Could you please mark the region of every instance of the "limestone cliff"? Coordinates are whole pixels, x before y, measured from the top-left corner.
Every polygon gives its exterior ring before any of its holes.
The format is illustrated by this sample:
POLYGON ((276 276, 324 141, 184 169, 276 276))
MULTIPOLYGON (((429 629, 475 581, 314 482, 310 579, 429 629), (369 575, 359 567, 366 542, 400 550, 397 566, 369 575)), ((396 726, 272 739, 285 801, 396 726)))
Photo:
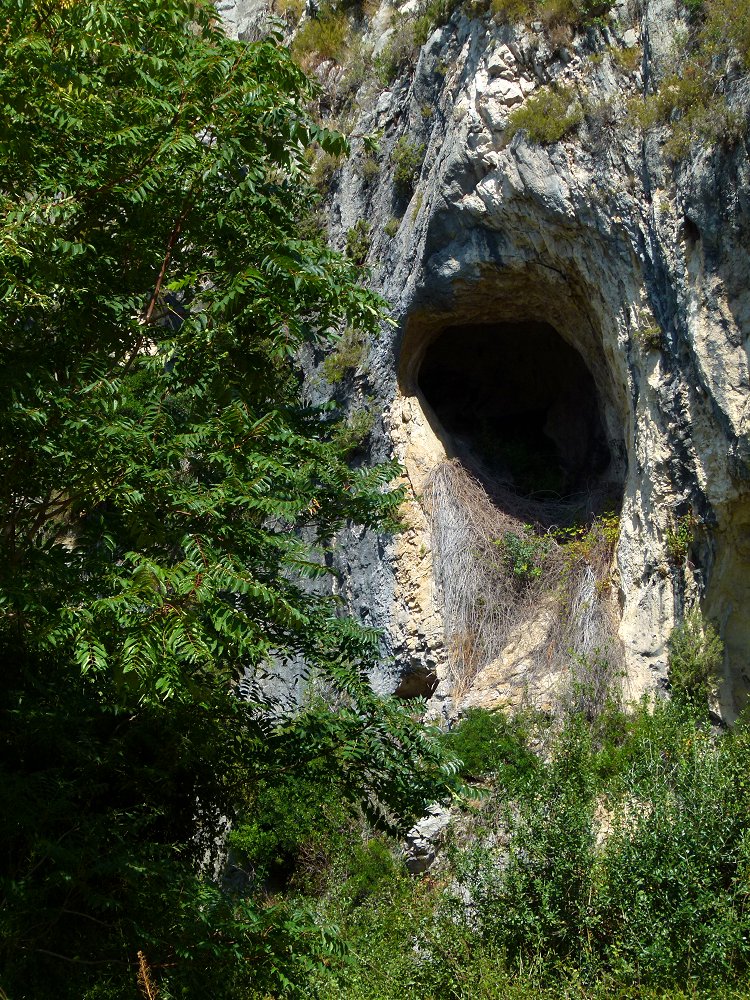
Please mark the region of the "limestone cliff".
MULTIPOLYGON (((723 714, 732 718, 750 690, 750 439, 748 435, 748 336, 750 329, 750 174, 747 139, 748 87, 742 73, 725 66, 720 83, 741 126, 730 141, 695 141, 676 158, 669 149, 670 125, 639 129, 628 102, 654 89, 669 70, 680 29, 687 31, 685 8, 669 0, 652 0, 643 7, 621 3, 591 26, 553 31, 540 21, 502 25, 491 12, 457 10, 399 65, 387 86, 369 70, 347 85, 346 68, 325 60, 312 63, 334 107, 343 87, 357 89, 347 106, 353 155, 333 169, 325 217, 333 241, 370 265, 372 285, 390 302, 394 324, 364 350, 340 386, 352 411, 366 404, 378 417, 369 438, 372 458, 398 457, 409 492, 404 533, 393 539, 354 535, 340 539, 341 588, 352 611, 383 630, 390 667, 377 679, 384 689, 429 692, 439 679, 438 697, 454 696, 445 641, 445 610, 425 493, 435 468, 454 455, 483 482, 503 482, 516 497, 576 495, 596 510, 621 506, 620 529, 611 574, 616 622, 630 697, 664 683, 667 638, 688 605, 698 602, 719 627, 726 649, 720 695, 723 714), (559 141, 535 141, 512 114, 543 94, 566 98, 555 115, 571 115, 559 141), (519 441, 542 460, 514 467, 513 448, 519 441), (364 139, 376 135, 376 152, 364 139)), ((490 660, 476 663, 459 696, 464 704, 530 701, 545 705, 559 679, 542 671, 548 609, 543 600, 531 606, 490 660)), ((360 22, 359 46, 381 69, 408 23, 408 7, 372 9, 360 22)), ((252 23, 252 11, 233 3, 227 13, 236 25, 252 23)))

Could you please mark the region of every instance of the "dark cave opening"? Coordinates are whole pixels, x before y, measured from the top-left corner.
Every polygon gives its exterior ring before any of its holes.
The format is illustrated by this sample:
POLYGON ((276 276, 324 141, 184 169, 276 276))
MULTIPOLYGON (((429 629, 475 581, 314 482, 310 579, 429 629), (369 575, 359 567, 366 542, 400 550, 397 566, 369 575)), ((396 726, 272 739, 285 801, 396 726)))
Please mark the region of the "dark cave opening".
MULTIPOLYGON (((428 345, 419 369, 418 380, 421 392, 440 423, 445 446, 490 488, 497 485, 536 501, 557 500, 600 492, 611 463, 596 384, 581 355, 546 322, 459 325, 448 327, 428 345)), ((589 500, 595 514, 607 505, 607 499, 589 500)))

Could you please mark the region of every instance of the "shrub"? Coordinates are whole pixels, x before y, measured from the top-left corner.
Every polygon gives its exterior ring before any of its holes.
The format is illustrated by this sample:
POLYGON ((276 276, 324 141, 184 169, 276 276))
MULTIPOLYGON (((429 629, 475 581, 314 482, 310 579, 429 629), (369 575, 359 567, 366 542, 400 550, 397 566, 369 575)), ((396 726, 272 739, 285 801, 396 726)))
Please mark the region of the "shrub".
POLYGON ((594 838, 592 818, 594 807, 594 767, 590 740, 586 726, 574 719, 556 741, 550 763, 538 771, 535 781, 520 798, 516 817, 509 816, 511 835, 506 869, 499 873, 496 864, 490 865, 473 892, 478 921, 485 940, 494 941, 504 948, 510 967, 541 959, 554 963, 555 958, 576 962, 584 953, 590 898, 590 877, 594 856, 594 838))
POLYGON ((648 351, 659 351, 664 345, 664 336, 658 323, 652 323, 644 322, 635 332, 636 339, 643 348, 648 351))
POLYGON ((399 138, 394 147, 391 157, 392 162, 395 168, 394 173, 394 183, 398 191, 403 194, 411 194, 418 178, 425 154, 425 145, 417 142, 409 137, 404 135, 399 138))
POLYGON ((671 521, 667 530, 665 539, 668 558, 673 564, 678 566, 684 564, 688 557, 692 543, 696 524, 695 516, 689 512, 671 521))
POLYGON ((742 141, 747 133, 746 107, 741 102, 734 108, 729 100, 732 88, 727 86, 723 77, 727 60, 738 56, 745 70, 750 69, 750 6, 746 0, 736 3, 725 0, 707 0, 706 4, 687 2, 687 6, 697 23, 692 32, 689 49, 675 57, 675 69, 664 78, 656 93, 630 103, 631 120, 644 129, 667 125, 669 134, 663 150, 673 161, 685 157, 695 141, 713 145, 720 143, 729 148, 742 141))
POLYGON ((348 18, 344 12, 335 10, 327 4, 322 6, 317 17, 306 19, 295 36, 291 45, 292 53, 298 61, 307 66, 312 62, 318 63, 329 60, 339 63, 343 62, 350 40, 350 28, 348 18))
POLYGON ((229 833, 229 844, 233 852, 233 859, 257 887, 270 881, 275 887, 293 881, 310 892, 318 892, 322 887, 325 872, 347 829, 353 822, 353 814, 342 793, 321 766, 299 775, 291 774, 273 784, 261 783, 256 791, 251 812, 229 833))
POLYGON ((325 358, 321 367, 326 380, 332 385, 338 384, 348 372, 358 367, 362 361, 365 349, 365 340, 363 334, 358 330, 352 327, 348 327, 340 339, 334 351, 325 358))
POLYGON ((684 706, 664 701, 640 706, 630 716, 613 709, 598 720, 593 734, 581 719, 569 720, 562 731, 477 710, 443 738, 457 743, 465 760, 477 754, 470 773, 498 774, 499 781, 457 819, 454 829, 461 842, 447 845, 438 865, 420 878, 408 878, 394 844, 361 825, 336 827, 336 847, 324 863, 323 895, 317 883, 310 885, 319 917, 338 926, 349 955, 345 963, 328 962, 300 984, 301 993, 325 1000, 399 1000, 431 997, 437 1000, 559 1000, 563 997, 658 1000, 706 997, 727 1000, 747 996, 750 924, 746 909, 749 860, 746 816, 750 802, 750 731, 745 727, 717 737, 684 706), (519 750, 524 765, 529 735, 545 741, 546 754, 529 760, 531 770, 509 789, 507 758, 519 750), (499 767, 485 755, 486 747, 498 747, 499 767))
POLYGON ((492 0, 491 8, 497 21, 502 24, 510 24, 519 22, 525 20, 531 16, 533 5, 533 0, 492 0))
POLYGON ((368 406, 351 415, 345 423, 341 424, 336 434, 335 440, 344 455, 348 458, 352 457, 363 445, 370 434, 375 422, 375 412, 368 406))
POLYGON ((299 22, 304 14, 305 6, 304 0, 276 0, 274 7, 274 11, 279 17, 283 17, 290 27, 295 27, 299 22))
POLYGON ((385 235, 389 238, 394 238, 400 228, 400 221, 397 217, 392 217, 385 222, 383 230, 385 235))
POLYGON ((612 45, 609 49, 613 64, 622 71, 626 73, 631 73, 639 68, 643 57, 643 52, 640 46, 622 47, 612 45))
MULTIPOLYGON (((577 27, 584 27, 601 23, 614 4, 609 0, 492 0, 492 10, 497 20, 502 23, 513 23, 535 19, 540 20, 550 32, 565 26, 568 30, 567 41, 570 36, 570 29, 577 27)), ((563 40, 562 36, 558 35, 556 44, 562 44, 563 40)))
POLYGON ((583 114, 573 89, 568 87, 551 87, 541 89, 529 97, 523 105, 511 113, 506 133, 509 140, 520 130, 525 130, 531 143, 548 144, 557 142, 579 125, 583 118, 583 114))
POLYGON ((548 539, 535 535, 532 525, 524 525, 522 533, 507 531, 497 543, 501 550, 503 559, 508 570, 519 583, 528 584, 542 575, 545 560, 550 544, 548 539))
POLYGON ((414 25, 414 36, 416 44, 420 46, 424 44, 435 29, 447 24, 452 14, 461 4, 463 0, 428 0, 422 7, 414 25))
POLYGON ((608 712, 614 711, 621 700, 620 692, 622 672, 617 664, 612 662, 605 651, 595 648, 590 655, 572 653, 571 688, 566 708, 569 714, 580 715, 592 724, 608 712))
POLYGON ((354 226, 347 231, 346 238, 346 255, 357 264, 363 265, 371 246, 371 226, 365 219, 361 218, 356 222, 354 226))
POLYGON ((415 38, 415 30, 414 21, 402 15, 395 15, 393 22, 394 30, 379 56, 375 60, 375 69, 379 82, 385 87, 390 86, 408 64, 415 59, 419 46, 415 38))
POLYGON ((723 644, 714 626, 705 621, 699 608, 693 608, 686 614, 682 623, 673 630, 669 640, 668 677, 674 698, 699 706, 705 705, 714 689, 723 657, 723 644))
POLYGON ((750 5, 747 0, 710 0, 706 5, 706 20, 701 39, 709 55, 726 54, 728 49, 738 54, 746 71, 750 69, 750 5))
POLYGON ((343 156, 321 151, 312 162, 312 166, 310 170, 310 181, 319 192, 325 194, 330 187, 334 176, 336 172, 341 166, 343 162, 343 156))
POLYGON ((475 778, 490 774, 498 775, 504 787, 516 787, 528 779, 536 767, 537 759, 527 746, 527 736, 522 719, 518 716, 510 720, 500 712, 475 708, 469 710, 463 720, 443 737, 446 747, 462 761, 460 773, 464 776, 475 778))
POLYGON ((565 568, 568 572, 583 560, 599 568, 601 564, 610 562, 619 537, 620 521, 619 515, 614 510, 597 515, 592 524, 578 524, 565 528, 557 529, 552 532, 554 538, 564 546, 563 552, 565 568))
POLYGON ((693 715, 676 705, 656 706, 652 716, 643 715, 631 764, 610 810, 609 831, 594 870, 593 897, 600 937, 597 951, 616 977, 625 981, 637 967, 640 981, 653 987, 700 985, 701 996, 723 995, 722 991, 748 963, 748 945, 743 883, 747 876, 746 789, 736 784, 736 766, 748 767, 746 733, 714 739, 706 726, 697 726, 693 715))
POLYGON ((361 162, 359 166, 359 173, 367 184, 371 183, 380 173, 380 166, 376 158, 372 156, 366 156, 361 162))

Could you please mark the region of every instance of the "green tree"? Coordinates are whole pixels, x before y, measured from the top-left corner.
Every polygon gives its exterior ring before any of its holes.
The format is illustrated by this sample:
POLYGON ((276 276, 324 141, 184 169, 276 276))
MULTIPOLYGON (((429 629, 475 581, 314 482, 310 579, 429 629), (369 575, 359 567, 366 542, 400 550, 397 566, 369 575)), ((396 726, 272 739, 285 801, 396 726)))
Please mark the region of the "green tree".
POLYGON ((303 151, 314 141, 332 155, 344 151, 343 138, 319 128, 303 109, 314 91, 275 36, 249 46, 226 39, 205 0, 0 0, 0 300, 0 465, 0 647, 4 664, 0 769, 0 986, 13 998, 134 996, 140 949, 164 995, 238 996, 243 984, 280 993, 293 990, 311 963, 337 955, 336 937, 299 910, 262 900, 258 892, 231 893, 216 874, 223 829, 276 775, 312 767, 386 823, 401 825, 451 779, 437 739, 415 722, 408 706, 376 699, 366 679, 378 641, 304 583, 304 577, 325 572, 324 550, 343 522, 387 528, 400 501, 388 467, 352 470, 345 462, 331 411, 304 406, 296 357, 304 344, 319 344, 346 324, 371 333, 378 322, 379 302, 357 284, 357 267, 298 235, 298 221, 311 199, 303 151), (329 702, 286 716, 256 689, 249 701, 236 696, 238 679, 292 659, 322 678, 332 696, 329 702))

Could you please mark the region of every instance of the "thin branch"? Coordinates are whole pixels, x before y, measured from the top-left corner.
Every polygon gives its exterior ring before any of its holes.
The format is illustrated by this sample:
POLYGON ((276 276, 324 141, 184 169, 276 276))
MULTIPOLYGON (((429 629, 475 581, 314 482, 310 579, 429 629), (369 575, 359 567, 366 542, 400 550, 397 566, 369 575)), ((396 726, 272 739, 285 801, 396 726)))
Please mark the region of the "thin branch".
POLYGON ((63 955, 59 953, 43 948, 34 948, 35 952, 47 955, 72 964, 77 964, 90 966, 113 965, 127 965, 128 963, 122 960, 114 959, 87 960, 63 955))
POLYGON ((174 225, 168 241, 165 254, 156 284, 141 324, 145 326, 150 325, 153 315, 169 265, 171 261, 172 254, 192 203, 187 199, 174 225))
POLYGON ((63 908, 60 913, 73 915, 93 922, 105 928, 110 928, 112 925, 90 915, 73 909, 63 908))

